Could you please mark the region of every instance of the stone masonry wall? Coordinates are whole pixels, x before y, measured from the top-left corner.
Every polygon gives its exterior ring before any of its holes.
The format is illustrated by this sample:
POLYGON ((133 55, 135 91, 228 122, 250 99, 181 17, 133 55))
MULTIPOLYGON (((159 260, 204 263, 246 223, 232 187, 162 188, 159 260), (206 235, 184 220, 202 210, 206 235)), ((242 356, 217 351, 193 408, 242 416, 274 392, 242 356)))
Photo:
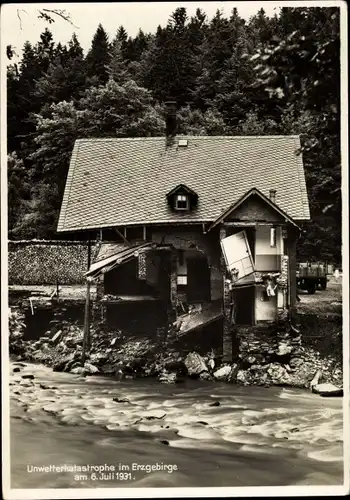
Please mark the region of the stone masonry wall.
MULTIPOLYGON (((9 285, 52 285, 58 282, 62 285, 85 284, 85 275, 88 265, 88 242, 58 241, 43 241, 29 240, 27 241, 9 242, 8 249, 8 273, 9 285)), ((93 257, 94 249, 94 245, 91 245, 91 257, 93 257)))

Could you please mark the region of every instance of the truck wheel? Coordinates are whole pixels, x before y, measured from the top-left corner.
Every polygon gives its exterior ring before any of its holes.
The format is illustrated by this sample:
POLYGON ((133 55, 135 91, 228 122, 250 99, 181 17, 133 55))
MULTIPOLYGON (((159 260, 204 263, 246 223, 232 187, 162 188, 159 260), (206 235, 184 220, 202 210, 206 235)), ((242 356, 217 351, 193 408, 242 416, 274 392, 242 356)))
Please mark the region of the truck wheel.
POLYGON ((309 294, 314 294, 316 290, 315 284, 309 284, 307 290, 309 294))

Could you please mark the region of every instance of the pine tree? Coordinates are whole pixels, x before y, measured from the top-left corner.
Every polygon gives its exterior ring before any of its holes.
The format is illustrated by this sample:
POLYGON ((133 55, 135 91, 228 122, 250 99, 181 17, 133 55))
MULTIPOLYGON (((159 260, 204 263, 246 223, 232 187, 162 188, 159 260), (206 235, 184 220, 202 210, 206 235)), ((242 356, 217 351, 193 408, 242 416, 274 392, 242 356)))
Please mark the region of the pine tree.
POLYGON ((110 61, 109 45, 108 40, 108 36, 101 24, 100 23, 93 38, 91 48, 88 53, 86 59, 87 76, 90 77, 92 83, 97 84, 105 84, 108 79, 107 67, 110 61))
POLYGON ((57 46, 55 59, 50 64, 48 70, 38 81, 36 86, 35 95, 39 97, 46 106, 53 103, 57 103, 64 100, 68 101, 76 99, 80 97, 85 88, 86 73, 85 72, 85 66, 82 49, 77 39, 74 33, 69 43, 69 48, 60 46, 57 46))
POLYGON ((128 72, 126 62, 123 57, 122 48, 120 41, 117 36, 111 44, 110 55, 110 61, 107 66, 107 70, 109 78, 112 79, 116 82, 120 83, 124 83, 130 76, 128 72))
POLYGON ((18 119, 21 111, 19 105, 19 73, 17 64, 10 64, 7 69, 7 147, 10 152, 14 151, 19 144, 17 137, 18 125, 18 119))
POLYGON ((171 16, 167 25, 165 28, 158 27, 156 35, 151 43, 149 48, 143 56, 141 63, 141 70, 142 84, 147 88, 152 89, 154 95, 158 100, 163 101, 170 97, 175 98, 180 106, 190 101, 191 97, 191 93, 194 87, 195 79, 194 55, 189 43, 189 32, 186 24, 187 20, 186 8, 178 8, 171 16))
POLYGON ((13 152, 8 155, 8 168, 7 172, 8 188, 8 229, 10 234, 14 233, 23 213, 23 207, 26 199, 28 199, 30 186, 28 180, 28 174, 25 168, 22 160, 18 158, 16 152, 13 152))
POLYGON ((199 76, 197 77, 195 90, 193 93, 193 99, 195 106, 203 110, 211 106, 211 102, 215 97, 217 90, 217 83, 221 76, 225 64, 232 55, 232 28, 228 19, 224 18, 219 10, 218 10, 209 25, 199 51, 198 62, 200 70, 199 76))

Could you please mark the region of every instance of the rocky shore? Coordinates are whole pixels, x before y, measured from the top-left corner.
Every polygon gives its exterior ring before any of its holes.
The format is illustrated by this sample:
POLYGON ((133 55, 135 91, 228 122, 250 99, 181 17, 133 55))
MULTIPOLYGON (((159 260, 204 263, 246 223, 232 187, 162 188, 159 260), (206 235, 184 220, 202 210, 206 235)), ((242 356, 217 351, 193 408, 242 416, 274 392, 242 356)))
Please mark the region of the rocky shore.
POLYGON ((168 336, 167 341, 152 338, 132 339, 121 331, 103 332, 91 329, 91 347, 87 353, 85 363, 82 362, 83 329, 76 324, 63 320, 53 319, 49 330, 39 340, 24 340, 25 319, 20 308, 13 307, 10 311, 9 323, 10 345, 10 353, 18 361, 24 361, 42 363, 56 371, 61 371, 86 376, 97 374, 115 377, 119 379, 142 377, 155 377, 162 383, 177 383, 183 381, 185 377, 197 378, 207 381, 223 381, 234 384, 268 386, 274 385, 298 387, 310 389, 310 384, 318 373, 317 383, 324 382, 332 384, 338 389, 342 388, 342 370, 341 359, 332 353, 321 353, 315 346, 303 345, 300 332, 294 328, 275 332, 269 326, 256 333, 247 330, 239 341, 238 357, 233 364, 222 363, 220 354, 213 350, 207 353, 199 353, 188 345, 184 348, 174 336, 168 336))

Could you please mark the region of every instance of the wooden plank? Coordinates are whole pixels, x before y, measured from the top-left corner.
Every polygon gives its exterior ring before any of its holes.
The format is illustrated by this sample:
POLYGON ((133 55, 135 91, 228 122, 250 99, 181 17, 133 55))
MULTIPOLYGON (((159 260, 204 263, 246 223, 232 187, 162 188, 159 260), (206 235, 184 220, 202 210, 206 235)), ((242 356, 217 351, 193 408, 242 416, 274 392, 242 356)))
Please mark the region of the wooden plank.
POLYGON ((240 222, 236 221, 238 222, 225 222, 223 223, 224 227, 246 227, 267 226, 283 226, 286 224, 281 224, 274 222, 264 222, 252 221, 240 222))
POLYGON ((130 243, 123 234, 119 231, 117 227, 114 227, 115 232, 117 232, 117 233, 124 242, 125 243, 128 245, 130 245, 130 243))
POLYGON ((91 279, 89 278, 87 279, 86 298, 85 306, 84 321, 84 332, 83 337, 82 358, 82 362, 84 365, 86 358, 86 353, 87 349, 89 349, 91 344, 90 333, 90 293, 91 279))

